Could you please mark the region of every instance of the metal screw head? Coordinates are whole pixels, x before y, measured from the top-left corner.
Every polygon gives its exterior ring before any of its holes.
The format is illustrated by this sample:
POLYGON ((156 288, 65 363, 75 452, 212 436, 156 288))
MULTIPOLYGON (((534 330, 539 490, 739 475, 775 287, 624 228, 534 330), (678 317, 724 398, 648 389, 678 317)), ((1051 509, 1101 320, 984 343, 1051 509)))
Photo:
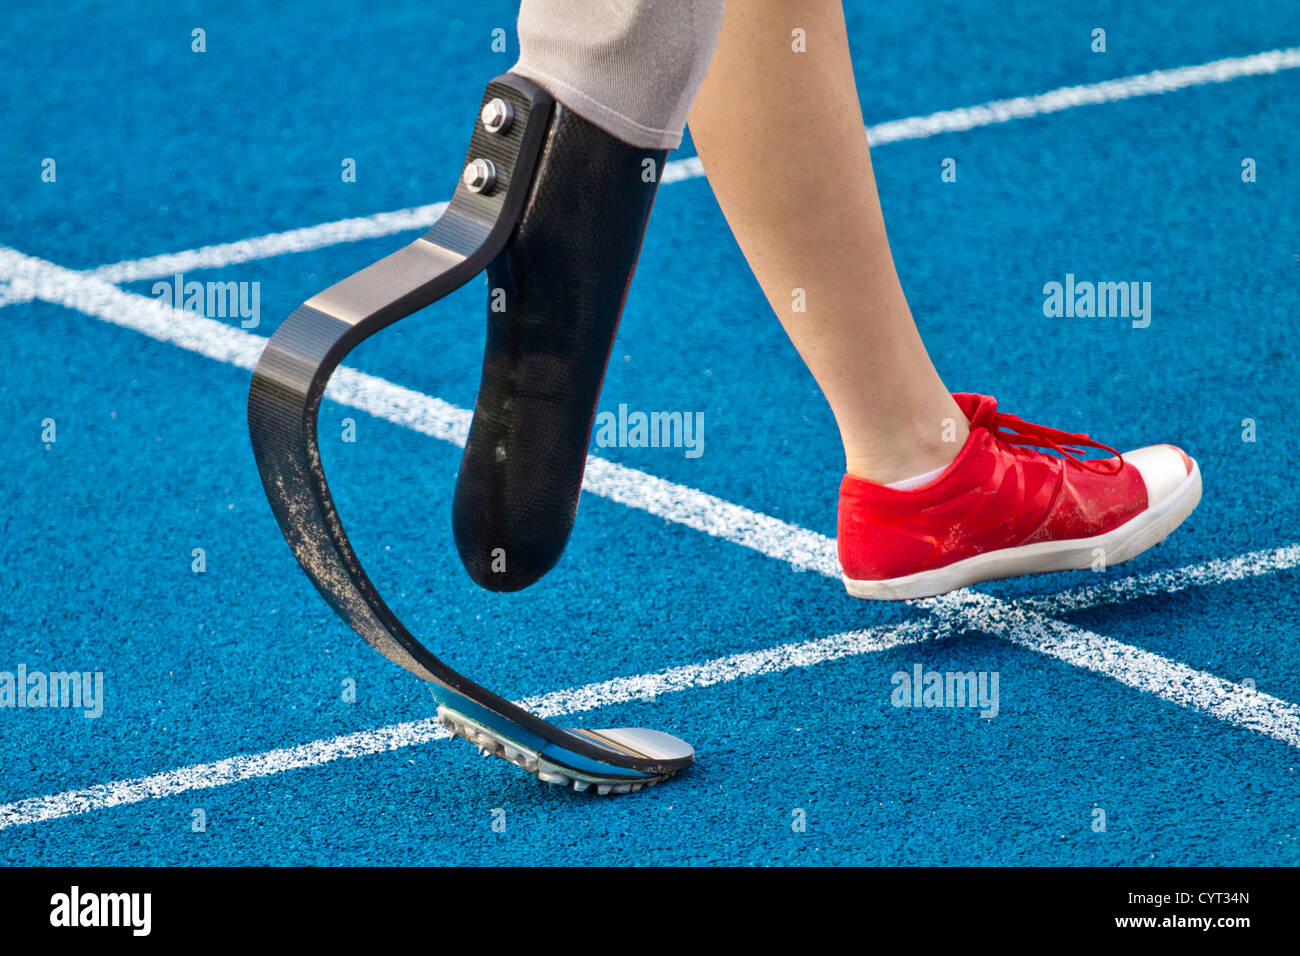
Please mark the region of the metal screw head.
POLYGON ((490 194, 495 184, 497 175, 495 166, 490 160, 482 158, 476 158, 465 167, 462 177, 463 184, 472 193, 490 194))
POLYGON ((510 127, 514 118, 514 110, 512 105, 507 101, 501 98, 494 98, 482 107, 481 120, 485 128, 490 132, 496 134, 505 133, 510 127))

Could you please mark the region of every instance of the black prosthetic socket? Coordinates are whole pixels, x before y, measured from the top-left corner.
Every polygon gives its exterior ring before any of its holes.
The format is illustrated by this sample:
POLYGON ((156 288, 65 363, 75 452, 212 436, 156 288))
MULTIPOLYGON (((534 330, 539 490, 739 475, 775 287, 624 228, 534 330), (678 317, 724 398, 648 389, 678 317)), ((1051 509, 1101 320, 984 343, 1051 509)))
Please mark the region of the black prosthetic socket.
POLYGON ((489 301, 486 346, 480 389, 454 495, 453 530, 460 557, 474 581, 492 591, 515 591, 532 584, 552 568, 562 554, 574 522, 597 399, 667 152, 629 146, 557 102, 534 180, 515 234, 488 268, 489 301))

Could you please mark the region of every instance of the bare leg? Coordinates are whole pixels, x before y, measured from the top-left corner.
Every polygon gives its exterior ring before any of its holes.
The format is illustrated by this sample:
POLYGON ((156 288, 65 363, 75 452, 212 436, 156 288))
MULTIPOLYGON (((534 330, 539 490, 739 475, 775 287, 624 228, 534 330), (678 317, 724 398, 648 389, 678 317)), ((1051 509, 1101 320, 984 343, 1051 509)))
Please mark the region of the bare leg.
POLYGON ((692 135, 718 201, 761 287, 829 402, 841 431, 848 473, 884 484, 947 465, 967 438, 967 422, 935 370, 916 329, 893 264, 871 166, 839 0, 746 0, 728 4, 717 50, 689 118, 692 135), (792 30, 805 30, 807 52, 792 51, 792 30), (805 311, 796 311, 796 289, 804 290, 805 311), (955 423, 944 440, 945 418, 955 423))

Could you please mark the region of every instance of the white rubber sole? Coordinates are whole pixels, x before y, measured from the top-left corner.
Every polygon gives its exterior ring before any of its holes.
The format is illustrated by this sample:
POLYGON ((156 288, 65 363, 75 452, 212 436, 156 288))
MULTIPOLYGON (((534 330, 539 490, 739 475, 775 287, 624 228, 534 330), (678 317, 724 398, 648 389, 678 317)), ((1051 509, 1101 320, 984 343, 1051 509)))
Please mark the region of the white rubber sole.
POLYGON ((884 580, 858 580, 842 575, 847 591, 854 597, 873 600, 908 600, 935 596, 979 582, 1036 573, 1093 568, 1100 557, 1106 567, 1129 560, 1161 542, 1189 516, 1200 501, 1202 488, 1199 466, 1194 460, 1192 471, 1168 497, 1110 532, 1087 538, 1042 542, 975 555, 941 568, 884 580))

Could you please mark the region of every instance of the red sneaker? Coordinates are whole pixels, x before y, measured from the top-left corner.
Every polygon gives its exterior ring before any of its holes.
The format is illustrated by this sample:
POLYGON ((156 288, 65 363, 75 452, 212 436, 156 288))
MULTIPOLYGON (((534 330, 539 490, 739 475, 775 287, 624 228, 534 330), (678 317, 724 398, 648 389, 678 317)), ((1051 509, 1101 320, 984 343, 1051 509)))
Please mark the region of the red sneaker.
POLYGON ((1122 455, 1084 435, 1062 432, 998 412, 995 398, 972 394, 953 395, 970 422, 970 437, 952 463, 932 483, 902 491, 846 474, 840 488, 837 549, 848 593, 861 598, 895 600, 929 597, 981 581, 1032 573, 1105 566, 1129 560, 1163 540, 1193 511, 1202 496, 1199 466, 1180 449, 1170 445, 1150 446, 1122 455), (1083 445, 1108 450, 1115 458, 1081 460, 1083 445), (1053 449, 1066 457, 1051 456, 1028 446, 1053 449))

